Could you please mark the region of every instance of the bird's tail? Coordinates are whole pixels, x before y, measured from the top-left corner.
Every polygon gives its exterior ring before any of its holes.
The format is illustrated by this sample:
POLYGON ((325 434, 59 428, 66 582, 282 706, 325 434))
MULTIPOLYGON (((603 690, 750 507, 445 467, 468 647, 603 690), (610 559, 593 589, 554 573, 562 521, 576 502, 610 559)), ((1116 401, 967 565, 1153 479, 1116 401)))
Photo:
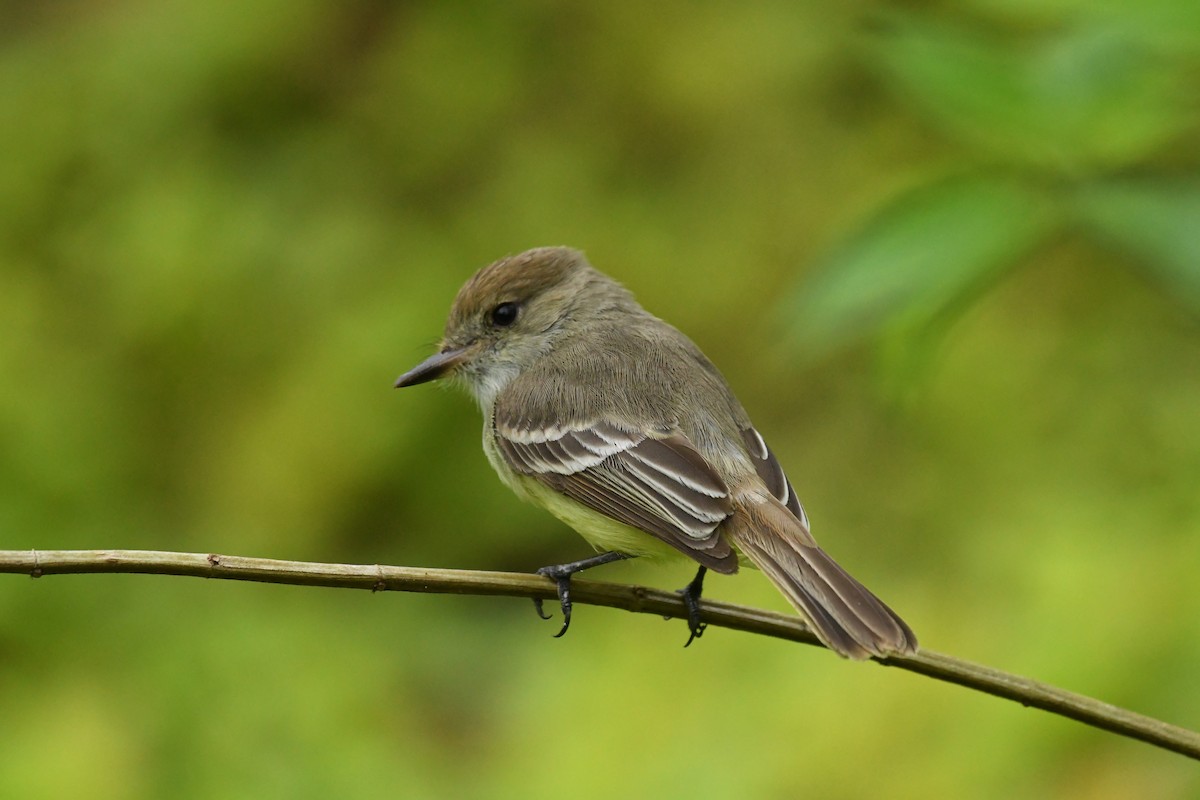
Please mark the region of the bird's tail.
POLYGON ((886 605, 842 568, 818 546, 803 523, 773 497, 763 502, 750 501, 740 505, 726 523, 726 532, 742 553, 764 573, 810 623, 816 634, 829 648, 846 657, 860 660, 875 656, 902 655, 916 652, 917 640, 910 628, 886 605))

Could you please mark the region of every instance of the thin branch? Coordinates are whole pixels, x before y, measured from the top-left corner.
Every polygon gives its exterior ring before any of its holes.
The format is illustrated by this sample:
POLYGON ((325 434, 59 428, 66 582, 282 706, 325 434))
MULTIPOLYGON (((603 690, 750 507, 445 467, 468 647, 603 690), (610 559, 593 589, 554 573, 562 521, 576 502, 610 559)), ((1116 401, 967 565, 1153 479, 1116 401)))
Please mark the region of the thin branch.
MULTIPOLYGON (((545 578, 530 574, 289 561, 221 555, 129 550, 68 551, 0 551, 0 572, 41 576, 53 574, 88 573, 150 573, 286 584, 412 592, 507 596, 555 599, 555 585, 545 578)), ((1011 700, 1200 760, 1200 734, 1081 695, 1022 677, 925 650, 914 656, 877 659, 882 663, 1011 700)), ((668 617, 686 617, 686 609, 677 593, 633 586, 578 580, 572 582, 573 601, 668 617)), ((798 617, 706 599, 702 603, 702 617, 707 624, 816 645, 821 644, 798 617)))

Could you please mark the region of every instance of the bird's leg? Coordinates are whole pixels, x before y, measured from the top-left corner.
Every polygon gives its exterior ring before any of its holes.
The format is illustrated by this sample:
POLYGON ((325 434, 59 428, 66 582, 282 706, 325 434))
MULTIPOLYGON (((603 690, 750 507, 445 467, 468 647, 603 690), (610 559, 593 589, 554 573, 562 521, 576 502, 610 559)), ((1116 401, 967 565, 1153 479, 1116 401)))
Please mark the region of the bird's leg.
POLYGON ((678 591, 681 596, 687 611, 687 619, 690 635, 684 647, 689 646, 694 640, 701 637, 708 624, 701 622, 699 602, 702 593, 704 577, 708 569, 704 566, 700 566, 696 575, 690 583, 678 591))
MULTIPOLYGON (((575 573, 605 564, 635 557, 628 554, 610 551, 592 557, 561 565, 542 567, 535 572, 556 582, 558 596, 561 606, 564 621, 560 630, 554 637, 561 637, 568 629, 571 619, 572 602, 570 598, 570 579, 575 573)), ((544 613, 541 598, 534 598, 533 603, 538 614, 543 620, 552 618, 544 613)))

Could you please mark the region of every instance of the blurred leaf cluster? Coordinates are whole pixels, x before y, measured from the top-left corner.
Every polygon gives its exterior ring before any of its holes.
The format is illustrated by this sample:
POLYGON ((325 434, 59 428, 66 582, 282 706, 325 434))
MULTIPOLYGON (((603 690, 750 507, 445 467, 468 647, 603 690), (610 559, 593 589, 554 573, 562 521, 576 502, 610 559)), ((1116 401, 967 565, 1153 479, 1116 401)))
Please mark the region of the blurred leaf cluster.
MULTIPOLYGON (((431 351, 457 286, 482 263, 535 245, 573 244, 697 342, 723 370, 790 473, 824 545, 909 620, 926 646, 1040 678, 1191 727, 1200 726, 1200 491, 1197 115, 1200 27, 1195 0, 971 0, 965 3, 515 3, 70 0, 0 5, 0 548, 137 547, 327 560, 525 570, 586 555, 582 541, 507 493, 484 462, 470 400, 429 386, 394 394, 391 380, 431 351)), ((1196 797, 1200 779, 1180 758, 915 677, 846 664, 822 652, 715 631, 685 652, 680 626, 583 608, 563 641, 522 602, 380 595, 143 577, 98 576, 0 580, 0 797, 322 797, 398 791, 412 797, 864 797, 1196 797)), ((709 584, 713 597, 785 608, 759 574, 709 584)), ((680 587, 688 566, 627 563, 599 577, 680 587)))
POLYGON ((975 1, 967 13, 943 15, 892 12, 880 14, 867 48, 878 72, 947 145, 945 162, 893 198, 832 253, 795 299, 793 334, 812 347, 828 347, 843 339, 895 327, 917 329, 949 313, 1025 262, 1030 252, 1073 234, 1125 253, 1129 262, 1193 314, 1200 314, 1200 171, 1194 148, 1200 104, 1195 88, 1200 50, 1200 6, 1169 2, 1016 4, 975 1))

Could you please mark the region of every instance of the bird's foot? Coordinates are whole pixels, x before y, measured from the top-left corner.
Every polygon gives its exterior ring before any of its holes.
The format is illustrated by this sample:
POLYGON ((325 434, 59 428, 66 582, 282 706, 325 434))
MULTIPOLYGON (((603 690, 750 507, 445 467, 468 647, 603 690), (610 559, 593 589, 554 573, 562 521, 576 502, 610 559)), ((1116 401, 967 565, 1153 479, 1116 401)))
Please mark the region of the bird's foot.
POLYGON ((701 637, 707 627, 707 623, 702 622, 700 616, 700 599, 703 588, 703 582, 707 569, 702 565, 692 581, 683 588, 677 591, 681 596, 687 612, 687 621, 690 635, 684 646, 688 647, 695 640, 701 637))
MULTIPOLYGON (((571 622, 572 602, 570 596, 571 577, 576 573, 593 567, 633 557, 627 554, 615 552, 606 552, 593 557, 565 564, 543 567, 537 570, 536 573, 555 582, 563 618, 563 625, 554 638, 562 637, 567 631, 571 622)), ((544 612, 542 598, 533 598, 536 612, 540 618, 548 620, 552 617, 544 612)))
MULTIPOLYGON (((555 634, 555 638, 563 636, 569 627, 571 619, 572 603, 570 596, 570 578, 573 573, 569 571, 564 571, 564 565, 539 568, 536 573, 555 581, 563 617, 562 628, 555 634)), ((543 611, 543 598, 534 598, 535 611, 541 619, 548 620, 553 617, 543 611)))

